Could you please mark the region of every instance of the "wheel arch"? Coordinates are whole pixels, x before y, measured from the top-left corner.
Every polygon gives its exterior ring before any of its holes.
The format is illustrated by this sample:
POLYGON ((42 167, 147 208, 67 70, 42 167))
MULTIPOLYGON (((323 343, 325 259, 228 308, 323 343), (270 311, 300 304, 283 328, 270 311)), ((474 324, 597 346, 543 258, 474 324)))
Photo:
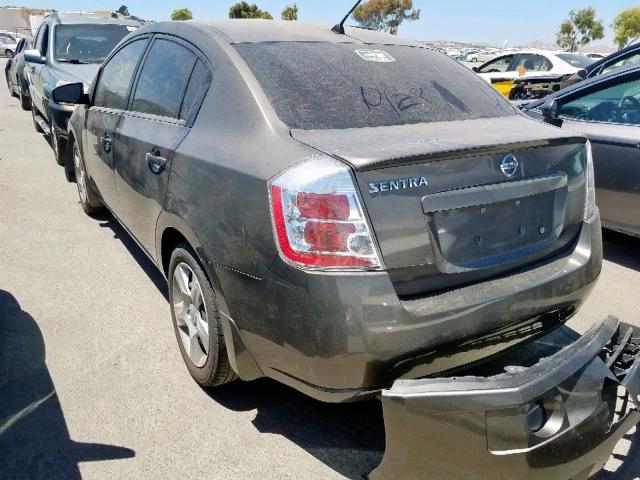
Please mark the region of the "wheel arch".
POLYGON ((225 343, 231 366, 242 380, 251 380, 265 376, 245 344, 239 330, 229 313, 222 286, 211 262, 206 258, 201 245, 194 231, 182 218, 164 211, 159 218, 156 229, 156 240, 157 264, 167 281, 170 277, 168 271, 171 255, 176 246, 185 242, 192 250, 199 261, 205 274, 213 287, 216 297, 225 338, 225 343))

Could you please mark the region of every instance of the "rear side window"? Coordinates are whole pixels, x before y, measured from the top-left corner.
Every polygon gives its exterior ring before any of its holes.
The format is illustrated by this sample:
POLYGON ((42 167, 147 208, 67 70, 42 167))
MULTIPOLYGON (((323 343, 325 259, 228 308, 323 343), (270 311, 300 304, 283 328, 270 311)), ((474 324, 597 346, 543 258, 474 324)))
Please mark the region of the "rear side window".
POLYGON ((281 120, 291 128, 305 129, 358 128, 496 117, 514 115, 515 111, 491 86, 467 69, 439 53, 425 48, 385 45, 339 44, 315 42, 236 43, 235 47, 247 63, 259 82, 281 120))
POLYGON ((148 42, 147 38, 132 42, 125 46, 114 55, 103 68, 102 73, 98 82, 94 99, 94 106, 124 110, 126 107, 128 98, 127 94, 139 60, 145 49, 148 42))
POLYGON ((186 48, 174 42, 162 39, 158 39, 154 42, 142 68, 136 89, 131 110, 138 112, 173 118, 178 118, 184 92, 190 77, 196 59, 195 55, 186 48))
POLYGON ((193 113, 195 114, 204 96, 209 88, 212 78, 212 74, 210 70, 202 61, 198 60, 195 66, 188 85, 180 112, 179 118, 185 120, 189 119, 193 113))

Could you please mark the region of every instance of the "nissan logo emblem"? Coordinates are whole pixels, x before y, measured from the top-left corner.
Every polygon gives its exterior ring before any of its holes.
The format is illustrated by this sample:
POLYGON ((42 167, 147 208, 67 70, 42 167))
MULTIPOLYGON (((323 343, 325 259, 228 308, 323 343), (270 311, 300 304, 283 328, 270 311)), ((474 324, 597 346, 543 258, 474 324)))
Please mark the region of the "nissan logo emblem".
POLYGON ((515 175, 517 171, 519 164, 518 160, 516 158, 513 154, 507 154, 500 163, 500 169, 503 175, 509 178, 515 175))

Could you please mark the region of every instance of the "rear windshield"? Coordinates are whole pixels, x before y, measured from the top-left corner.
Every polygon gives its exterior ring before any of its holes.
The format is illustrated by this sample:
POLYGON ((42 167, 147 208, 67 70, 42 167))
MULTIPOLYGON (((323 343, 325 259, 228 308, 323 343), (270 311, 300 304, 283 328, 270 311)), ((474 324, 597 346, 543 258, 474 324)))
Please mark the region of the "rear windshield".
POLYGON ((590 65, 596 61, 596 59, 577 54, 565 53, 567 54, 557 54, 557 57, 563 60, 573 66, 577 68, 585 68, 590 65))
POLYGON ((428 49, 402 46, 321 43, 314 42, 237 43, 235 47, 247 63, 261 85, 280 119, 292 129, 334 129, 371 127, 497 117, 515 114, 513 107, 490 86, 469 70, 439 53, 428 49))
POLYGON ((120 41, 128 34, 136 29, 136 27, 112 24, 71 24, 67 25, 58 25, 55 30, 55 58, 57 62, 78 63, 102 63, 120 41))

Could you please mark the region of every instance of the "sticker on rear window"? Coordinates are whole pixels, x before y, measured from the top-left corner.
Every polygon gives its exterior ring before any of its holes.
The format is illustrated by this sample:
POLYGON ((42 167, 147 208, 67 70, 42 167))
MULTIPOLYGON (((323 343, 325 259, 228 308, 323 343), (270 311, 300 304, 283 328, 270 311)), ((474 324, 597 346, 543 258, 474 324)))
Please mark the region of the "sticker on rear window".
POLYGON ((355 53, 359 56, 365 61, 374 62, 384 63, 395 62, 394 57, 388 53, 382 50, 356 49, 355 53))

